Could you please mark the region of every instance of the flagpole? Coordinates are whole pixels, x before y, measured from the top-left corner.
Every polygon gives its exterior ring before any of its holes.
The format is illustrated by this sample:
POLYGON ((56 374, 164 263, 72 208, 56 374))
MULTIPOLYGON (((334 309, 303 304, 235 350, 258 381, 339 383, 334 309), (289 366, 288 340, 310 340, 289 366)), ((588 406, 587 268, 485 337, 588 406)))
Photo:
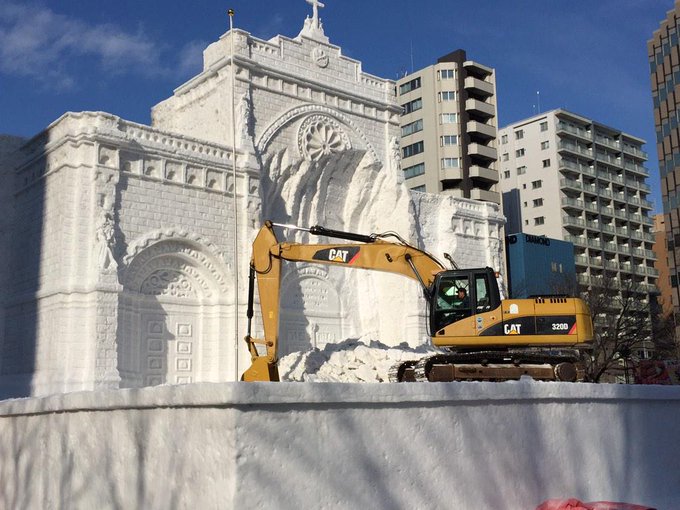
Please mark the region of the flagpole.
POLYGON ((239 333, 238 329, 239 323, 239 282, 238 273, 240 269, 238 253, 239 248, 238 239, 238 218, 237 195, 236 166, 236 122, 235 99, 235 77, 236 71, 234 45, 233 18, 235 13, 233 9, 228 9, 231 52, 231 120, 232 142, 232 177, 233 189, 234 243, 234 287, 235 291, 234 328, 234 380, 239 381, 239 351, 238 347, 239 343, 239 333))

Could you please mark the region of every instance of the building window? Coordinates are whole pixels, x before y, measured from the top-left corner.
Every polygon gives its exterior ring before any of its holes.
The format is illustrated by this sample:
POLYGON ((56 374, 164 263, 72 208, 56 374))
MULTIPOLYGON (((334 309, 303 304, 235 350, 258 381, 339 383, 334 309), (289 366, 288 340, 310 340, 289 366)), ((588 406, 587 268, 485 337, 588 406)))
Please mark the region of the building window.
POLYGON ((541 143, 541 149, 544 150, 548 149, 549 147, 549 141, 544 141, 542 142, 541 143))
POLYGON ((402 152, 404 158, 410 157, 417 154, 424 152, 424 141, 420 141, 413 144, 403 147, 402 152))
POLYGON ((455 135, 445 135, 440 137, 440 146, 456 145, 457 143, 457 136, 455 135))
POLYGON ((425 167, 424 162, 416 165, 408 167, 403 169, 404 177, 405 179, 409 179, 417 176, 425 174, 425 167))
POLYGON ((546 159, 542 161, 543 168, 547 168, 551 166, 551 164, 550 159, 546 159))
POLYGON ((508 142, 508 136, 504 134, 504 135, 501 136, 501 143, 503 144, 507 144, 508 142))
POLYGON ((521 167, 517 167, 517 176, 522 175, 526 173, 527 167, 525 166, 519 166, 521 167))
POLYGON ((509 159, 509 154, 507 153, 503 153, 502 157, 502 161, 508 161, 509 159))
POLYGON ((548 129, 548 122, 546 121, 540 123, 540 131, 543 132, 547 131, 548 129))
POLYGON ((525 149, 523 148, 521 148, 515 151, 516 155, 516 157, 523 157, 525 154, 525 149))
POLYGON ((440 123, 443 124, 455 124, 457 121, 457 114, 455 113, 442 113, 440 116, 440 123))
POLYGON ((533 200, 533 206, 535 207, 539 207, 543 206, 543 200, 542 198, 538 198, 533 200))
POLYGON ((516 140, 520 140, 524 138, 524 134, 522 129, 515 131, 515 138, 516 140))
POLYGON ((419 98, 402 105, 403 111, 402 115, 405 115, 413 112, 418 110, 422 108, 422 100, 423 99, 419 98))
POLYGON ((544 216, 542 216, 534 218, 534 225, 542 225, 545 223, 545 219, 544 216))
POLYGON ((439 102, 446 101, 454 101, 455 99, 455 91, 443 91, 438 93, 439 101, 439 102))
POLYGON ((418 186, 411 188, 412 191, 423 192, 425 192, 426 185, 421 185, 419 186, 418 186))
POLYGON ((455 77, 455 70, 453 69, 443 69, 438 72, 442 80, 443 79, 454 79, 455 77))
POLYGON ((402 95, 421 87, 421 78, 419 77, 414 79, 399 86, 400 95, 402 95))
POLYGON ((542 180, 535 180, 537 181, 532 181, 532 189, 537 189, 542 187, 542 180))
POLYGON ((441 161, 441 167, 444 168, 458 168, 459 166, 459 158, 442 158, 441 161))
POLYGON ((507 179, 508 178, 510 177, 510 172, 509 170, 505 170, 503 173, 503 177, 507 179))
POLYGON ((529 225, 529 220, 527 220, 529 219, 525 220, 525 225, 529 225))
POLYGON ((401 132, 402 136, 406 136, 423 130, 423 123, 422 118, 416 121, 405 125, 401 128, 401 132))

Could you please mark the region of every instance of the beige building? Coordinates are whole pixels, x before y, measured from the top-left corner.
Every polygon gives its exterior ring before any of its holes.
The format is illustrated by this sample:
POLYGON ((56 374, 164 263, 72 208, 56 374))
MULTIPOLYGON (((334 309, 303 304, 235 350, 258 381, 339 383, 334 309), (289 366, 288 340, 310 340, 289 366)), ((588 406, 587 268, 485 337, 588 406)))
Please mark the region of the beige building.
POLYGON ((499 130, 500 173, 507 233, 521 232, 569 241, 574 244, 575 258, 578 282, 586 286, 596 278, 616 277, 621 284, 632 282, 635 289, 643 294, 654 292, 659 272, 655 267, 653 220, 650 216, 652 205, 647 199, 651 188, 645 183, 648 173, 644 165, 648 155, 641 150, 644 140, 559 108, 510 125, 499 130))
POLYGON ((465 51, 457 50, 438 59, 437 63, 408 75, 397 81, 397 99, 403 110, 401 117, 401 165, 407 186, 415 190, 499 203, 496 139, 497 133, 497 114, 494 70, 486 66, 467 60, 465 51))

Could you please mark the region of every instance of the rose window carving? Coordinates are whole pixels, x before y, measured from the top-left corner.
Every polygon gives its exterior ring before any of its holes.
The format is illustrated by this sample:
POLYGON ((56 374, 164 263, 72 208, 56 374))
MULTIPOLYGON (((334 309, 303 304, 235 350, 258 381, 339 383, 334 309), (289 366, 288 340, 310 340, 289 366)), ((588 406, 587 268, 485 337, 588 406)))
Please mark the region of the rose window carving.
POLYGON ((308 160, 317 161, 324 156, 350 149, 351 147, 348 137, 337 122, 329 117, 315 115, 304 121, 299 131, 298 142, 301 153, 308 160))
POLYGON ((185 298, 196 297, 195 291, 191 282, 187 276, 179 272, 166 269, 162 269, 154 272, 144 281, 141 287, 141 293, 145 295, 160 296, 169 296, 179 298, 185 298))

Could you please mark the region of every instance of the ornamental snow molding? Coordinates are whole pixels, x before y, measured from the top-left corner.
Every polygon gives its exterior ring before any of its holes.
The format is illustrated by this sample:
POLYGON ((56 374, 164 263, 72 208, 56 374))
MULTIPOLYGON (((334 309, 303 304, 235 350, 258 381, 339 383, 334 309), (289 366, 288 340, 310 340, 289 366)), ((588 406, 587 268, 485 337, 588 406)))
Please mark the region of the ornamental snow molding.
POLYGON ((121 280, 126 291, 145 295, 201 298, 213 301, 233 295, 233 289, 226 282, 229 269, 223 262, 223 256, 212 243, 201 237, 182 230, 166 229, 151 232, 131 244, 127 255, 124 259, 123 276, 121 280))

